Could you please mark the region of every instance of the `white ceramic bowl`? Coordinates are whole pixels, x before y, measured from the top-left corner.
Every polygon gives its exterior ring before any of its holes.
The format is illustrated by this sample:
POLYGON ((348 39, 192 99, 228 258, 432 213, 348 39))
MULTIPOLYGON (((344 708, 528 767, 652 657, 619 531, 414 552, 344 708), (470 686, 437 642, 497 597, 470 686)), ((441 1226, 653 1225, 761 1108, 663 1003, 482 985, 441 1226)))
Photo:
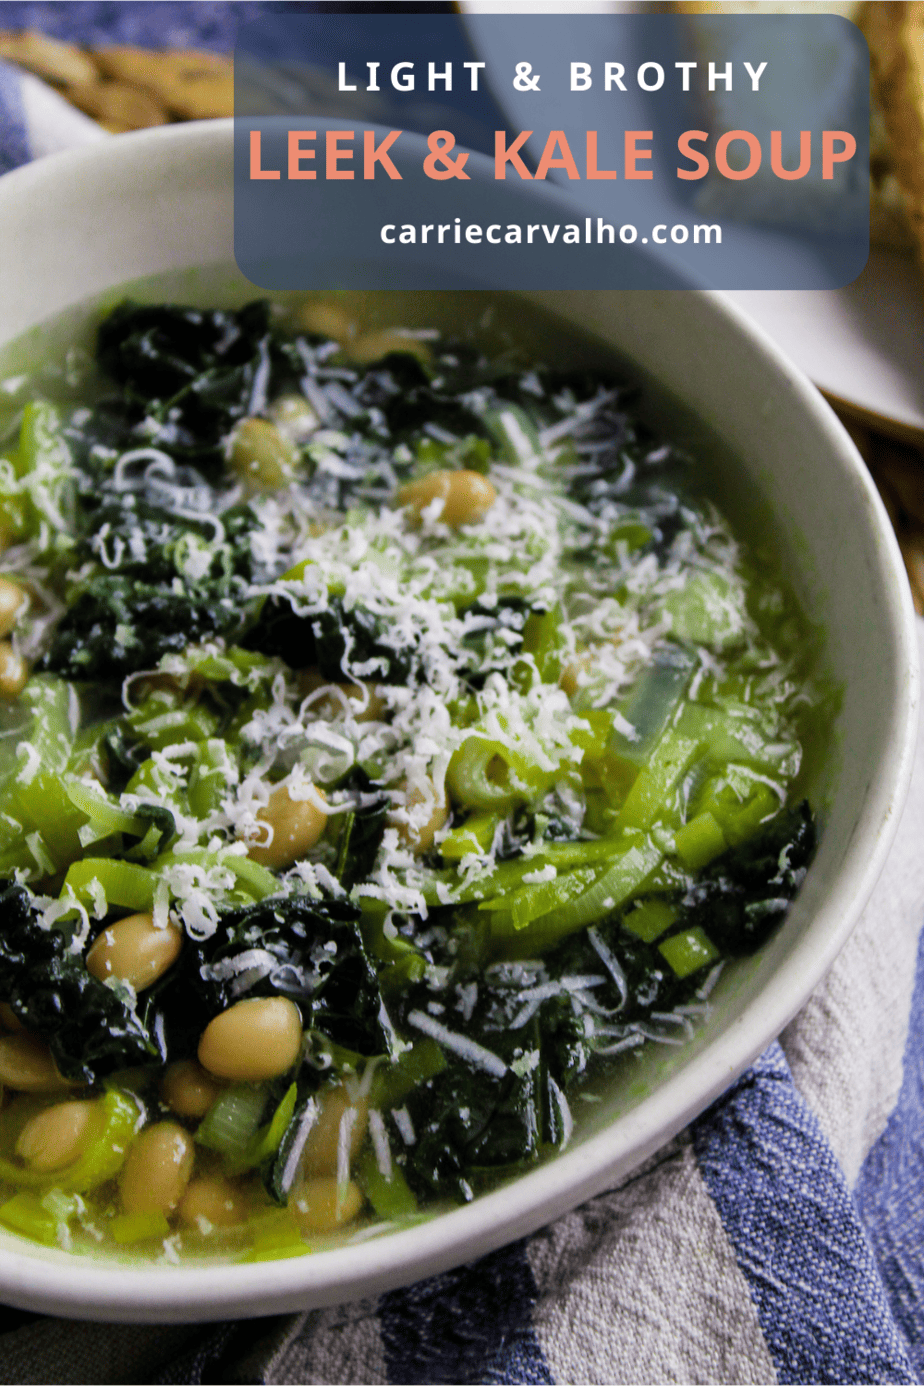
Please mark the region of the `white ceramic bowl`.
MULTIPOLYGON (((334 1303, 397 1286, 473 1258, 539 1227, 623 1177, 717 1097, 794 1015, 841 949, 883 865, 909 780, 916 717, 917 673, 912 608, 896 543, 877 493, 846 434, 813 387, 746 318, 715 293, 534 292, 523 297, 561 322, 596 336, 596 355, 628 359, 679 429, 691 416, 703 421, 720 441, 716 483, 745 523, 768 528, 805 610, 826 630, 828 666, 845 691, 836 736, 825 757, 825 824, 817 857, 785 926, 759 956, 735 967, 716 991, 714 1015, 689 1047, 644 1058, 631 1088, 601 1105, 570 1151, 497 1191, 411 1230, 297 1259, 216 1267, 130 1265, 79 1259, 0 1232, 0 1302, 79 1317, 176 1321, 278 1312, 334 1303)), ((240 301, 256 293, 232 267, 232 122, 215 122, 142 132, 49 158, 0 179, 0 375, 18 358, 5 346, 38 323, 78 305, 139 277, 165 273, 175 292, 240 301)), ((455 318, 466 300, 420 302, 408 295, 403 316, 455 318)))

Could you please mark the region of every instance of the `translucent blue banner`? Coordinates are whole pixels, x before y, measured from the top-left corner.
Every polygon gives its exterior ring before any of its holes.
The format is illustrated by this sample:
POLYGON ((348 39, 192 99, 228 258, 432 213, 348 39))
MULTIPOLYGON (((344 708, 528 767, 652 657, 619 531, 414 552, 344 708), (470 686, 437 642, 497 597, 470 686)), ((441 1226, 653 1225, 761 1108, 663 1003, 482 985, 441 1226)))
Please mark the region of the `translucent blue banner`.
POLYGON ((281 13, 241 26, 235 60, 235 244, 239 267, 264 288, 835 288, 853 281, 867 262, 869 233, 869 63, 865 41, 856 26, 836 16, 502 15, 397 14, 391 10, 370 15, 281 13))

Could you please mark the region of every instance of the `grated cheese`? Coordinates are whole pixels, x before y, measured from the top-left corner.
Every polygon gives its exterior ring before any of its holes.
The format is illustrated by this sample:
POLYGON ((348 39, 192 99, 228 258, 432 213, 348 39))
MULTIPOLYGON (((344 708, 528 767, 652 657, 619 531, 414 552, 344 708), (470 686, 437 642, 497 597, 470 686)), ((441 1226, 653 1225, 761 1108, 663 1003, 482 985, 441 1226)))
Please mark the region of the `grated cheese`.
POLYGON ((450 1030, 439 1022, 419 1010, 410 1011, 407 1017, 408 1024, 428 1035, 476 1067, 482 1069, 496 1077, 501 1077, 507 1072, 507 1065, 495 1054, 468 1038, 450 1030))

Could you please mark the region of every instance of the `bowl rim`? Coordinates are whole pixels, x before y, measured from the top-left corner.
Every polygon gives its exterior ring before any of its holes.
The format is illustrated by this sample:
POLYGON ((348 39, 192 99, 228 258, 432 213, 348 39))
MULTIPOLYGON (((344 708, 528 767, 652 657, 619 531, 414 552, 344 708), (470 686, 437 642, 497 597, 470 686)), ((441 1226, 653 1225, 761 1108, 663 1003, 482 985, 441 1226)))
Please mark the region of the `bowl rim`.
MULTIPOLYGON (((751 342, 780 386, 794 395, 844 476, 862 491, 881 560, 883 623, 887 625, 897 672, 888 746, 860 822, 864 852, 840 869, 809 929, 761 990, 759 1016, 752 1007, 618 1121, 620 1138, 614 1145, 612 1125, 572 1149, 473 1202, 410 1229, 302 1257, 258 1263, 187 1266, 95 1262, 17 1240, 15 1249, 0 1244, 0 1298, 16 1307, 96 1320, 180 1322, 284 1312, 334 1304, 381 1292, 477 1258, 540 1228, 612 1184, 617 1163, 620 1180, 697 1116, 735 1080, 802 1007, 847 940, 885 863, 909 785, 916 741, 919 674, 915 619, 899 548, 875 485, 845 430, 816 388, 749 317, 718 290, 690 290, 709 304, 709 311, 751 342)), ((141 161, 146 148, 169 141, 186 151, 214 151, 217 163, 230 152, 234 121, 222 120, 143 131, 56 154, 8 174, 0 182, 0 207, 33 184, 53 183, 60 166, 141 161)))

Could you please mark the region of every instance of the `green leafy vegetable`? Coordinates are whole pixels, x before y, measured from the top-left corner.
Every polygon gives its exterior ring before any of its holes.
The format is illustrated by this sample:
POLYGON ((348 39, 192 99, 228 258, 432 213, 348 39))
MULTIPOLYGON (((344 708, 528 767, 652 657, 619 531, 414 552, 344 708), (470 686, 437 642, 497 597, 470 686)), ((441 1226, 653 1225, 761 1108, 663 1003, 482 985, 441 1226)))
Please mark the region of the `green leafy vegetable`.
POLYGON ((23 886, 10 886, 0 894, 0 992, 27 1029, 48 1041, 61 1073, 69 1079, 92 1082, 122 1068, 165 1061, 166 1053, 156 1034, 141 1021, 124 994, 101 983, 88 972, 82 954, 71 950, 71 931, 44 927, 31 893, 23 886))
POLYGON ((338 848, 336 874, 343 888, 348 891, 371 875, 385 828, 391 801, 361 768, 357 767, 341 782, 340 789, 350 789, 360 797, 360 806, 345 815, 338 848))
POLYGON ((384 1007, 375 970, 358 929, 359 909, 344 901, 311 901, 304 898, 274 899, 239 910, 223 910, 216 933, 206 940, 187 939, 179 962, 135 1003, 131 993, 102 984, 88 972, 81 952, 70 950, 71 930, 44 927, 35 900, 25 887, 11 886, 0 895, 0 993, 29 1030, 47 1040, 63 1075, 92 1082, 120 1069, 193 1056, 203 1029, 212 1017, 242 997, 285 995, 298 1004, 305 1024, 339 1046, 367 1055, 391 1053, 395 1037, 384 1007))
POLYGON ((282 659, 294 669, 315 668, 325 678, 337 683, 350 675, 353 667, 362 666, 363 677, 382 683, 402 684, 407 681, 413 667, 409 652, 389 643, 383 623, 360 605, 347 610, 339 598, 330 597, 328 608, 314 615, 298 616, 286 599, 273 597, 261 610, 258 621, 245 638, 245 647, 282 659))
POLYGON ((262 366, 269 361, 269 305, 255 302, 235 312, 209 311, 169 305, 145 306, 127 301, 112 311, 100 326, 97 353, 100 365, 123 390, 123 397, 138 422, 149 418, 160 424, 173 456, 207 469, 220 467, 223 461, 223 442, 235 421, 252 412, 262 366))
MULTIPOLYGON (((431 950, 431 967, 449 967, 449 979, 441 991, 438 1025, 449 1033, 444 1041, 432 1030, 447 1067, 436 1077, 424 1072, 412 1090, 388 1089, 388 1070, 382 1071, 379 1102, 389 1110, 389 1132, 403 1172, 418 1195, 449 1195, 466 1200, 505 1170, 537 1160, 544 1149, 567 1144, 572 1127, 566 1093, 636 1049, 646 1038, 675 1040, 690 1028, 677 1009, 692 1000, 717 957, 755 952, 780 923, 814 853, 814 825, 806 804, 776 815, 745 847, 724 853, 685 895, 649 897, 662 923, 647 937, 638 937, 635 903, 595 914, 599 922, 572 935, 537 963, 498 963, 477 972, 466 971, 465 954, 439 934, 431 950), (415 1138, 409 1142, 406 1122, 392 1114, 404 1106, 415 1138)), ((395 1022, 409 1033, 419 1033, 432 993, 425 983, 408 987, 395 1011, 395 1022)))

